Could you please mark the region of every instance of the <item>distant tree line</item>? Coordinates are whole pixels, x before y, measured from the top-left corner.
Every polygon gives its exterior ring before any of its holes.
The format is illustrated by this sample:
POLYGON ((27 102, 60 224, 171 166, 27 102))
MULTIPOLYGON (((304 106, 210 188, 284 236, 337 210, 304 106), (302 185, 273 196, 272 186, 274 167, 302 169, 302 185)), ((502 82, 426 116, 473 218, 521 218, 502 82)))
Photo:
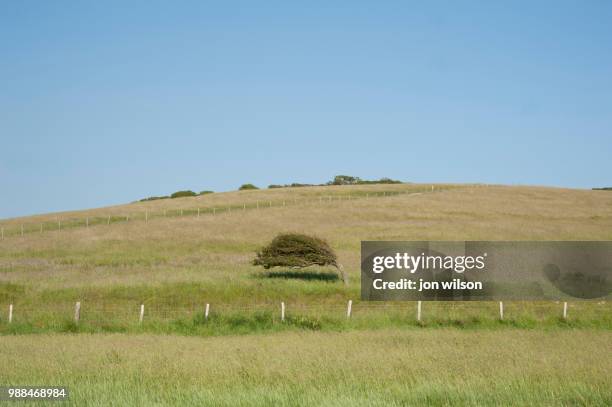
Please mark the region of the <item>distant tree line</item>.
POLYGON ((282 185, 278 184, 272 184, 267 187, 271 189, 276 188, 299 187, 321 186, 338 185, 354 185, 377 184, 401 184, 402 182, 398 180, 394 180, 386 177, 384 177, 378 180, 364 180, 358 177, 346 175, 336 175, 334 179, 323 184, 303 184, 299 183, 285 184, 282 185))
POLYGON ((158 200, 165 199, 171 199, 184 197, 188 197, 199 196, 213 193, 213 191, 207 190, 202 191, 198 193, 190 190, 182 190, 174 192, 170 195, 162 196, 153 196, 145 198, 138 200, 141 202, 158 200))
POLYGON ((305 184, 297 183, 293 183, 291 184, 272 184, 267 187, 270 189, 278 188, 297 187, 303 187, 318 186, 315 184, 305 184))
POLYGON ((591 188, 594 190, 599 190, 612 191, 612 187, 602 187, 598 188, 591 188))
MULTIPOLYGON (((272 184, 268 186, 269 189, 295 187, 329 186, 330 185, 354 185, 377 184, 400 184, 403 182, 384 177, 378 180, 364 180, 358 177, 346 175, 336 175, 334 179, 323 184, 305 184, 301 183, 281 184, 272 184)), ((163 199, 169 199, 198 196, 213 193, 213 191, 206 190, 199 193, 189 190, 181 190, 165 196, 153 196, 142 199, 140 199, 140 202, 151 201, 163 199)), ((257 186, 251 183, 241 184, 238 190, 255 190, 259 189, 257 186)))

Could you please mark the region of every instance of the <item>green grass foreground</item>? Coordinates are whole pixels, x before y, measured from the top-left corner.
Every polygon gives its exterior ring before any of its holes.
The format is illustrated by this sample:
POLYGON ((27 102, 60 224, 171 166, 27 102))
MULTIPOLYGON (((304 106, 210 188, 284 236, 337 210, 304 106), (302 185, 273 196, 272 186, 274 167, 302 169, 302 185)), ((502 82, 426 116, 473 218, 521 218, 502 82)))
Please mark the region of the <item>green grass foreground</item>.
POLYGON ((361 406, 448 405, 573 405, 605 406, 612 404, 612 360, 609 356, 612 332, 597 330, 558 330, 553 333, 519 329, 470 332, 456 329, 414 330, 387 329, 380 331, 327 332, 289 332, 257 335, 205 338, 172 336, 107 334, 103 335, 54 335, 12 336, 0 338, 0 358, 3 362, 0 381, 5 384, 33 383, 68 386, 71 393, 68 405, 83 406, 116 405, 292 406, 299 405, 361 406))

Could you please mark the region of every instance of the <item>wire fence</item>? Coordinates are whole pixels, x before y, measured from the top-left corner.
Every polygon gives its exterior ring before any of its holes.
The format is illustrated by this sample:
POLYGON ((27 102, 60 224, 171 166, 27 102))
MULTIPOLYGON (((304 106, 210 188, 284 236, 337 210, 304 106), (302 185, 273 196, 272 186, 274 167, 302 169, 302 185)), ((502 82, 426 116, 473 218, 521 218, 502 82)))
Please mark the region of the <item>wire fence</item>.
POLYGON ((529 302, 511 301, 499 302, 483 301, 461 302, 418 301, 410 302, 366 302, 348 300, 344 303, 326 304, 311 304, 280 302, 257 304, 222 304, 206 303, 175 307, 134 303, 100 305, 77 302, 72 304, 46 305, 42 308, 16 304, 6 304, 0 319, 0 325, 27 324, 41 328, 53 328, 68 322, 93 326, 108 326, 112 325, 137 326, 146 323, 167 323, 198 320, 202 322, 235 318, 262 320, 281 323, 290 318, 302 317, 330 322, 352 321, 375 325, 385 321, 412 323, 438 323, 454 325, 458 323, 474 323, 490 321, 528 321, 536 324, 547 321, 588 321, 612 325, 612 307, 610 301, 577 301, 573 302, 553 301, 529 302))
POLYGON ((362 191, 343 194, 326 194, 313 197, 299 197, 271 200, 261 200, 225 205, 209 206, 155 210, 132 211, 121 214, 114 213, 112 214, 77 217, 58 218, 54 221, 30 222, 21 224, 12 222, 0 227, 0 241, 8 238, 48 232, 59 232, 66 229, 87 228, 97 226, 123 224, 130 222, 142 222, 147 223, 154 220, 162 219, 186 217, 198 218, 207 216, 226 215, 240 212, 301 205, 318 205, 355 200, 394 197, 401 195, 419 195, 425 193, 439 192, 450 189, 452 187, 433 186, 419 186, 403 191, 392 190, 369 192, 362 191))

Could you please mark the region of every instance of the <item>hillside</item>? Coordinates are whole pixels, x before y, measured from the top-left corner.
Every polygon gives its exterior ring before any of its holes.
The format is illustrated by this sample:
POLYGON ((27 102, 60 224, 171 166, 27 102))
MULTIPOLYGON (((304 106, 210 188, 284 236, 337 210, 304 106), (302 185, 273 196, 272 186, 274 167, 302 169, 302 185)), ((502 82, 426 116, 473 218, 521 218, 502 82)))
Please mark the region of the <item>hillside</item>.
POLYGON ((535 240, 612 239, 612 195, 606 192, 548 188, 460 185, 418 185, 373 186, 309 188, 237 192, 151 202, 2 221, 2 226, 15 232, 0 240, 0 357, 8 368, 0 372, 2 383, 42 383, 69 386, 73 405, 126 404, 268 405, 325 404, 327 400, 342 400, 347 405, 469 405, 610 404, 610 359, 600 357, 610 339, 612 309, 610 301, 569 301, 569 318, 561 318, 561 302, 505 302, 504 319, 499 318, 497 302, 425 302, 422 321, 416 321, 415 302, 369 303, 359 301, 360 242, 365 239, 414 240, 535 240), (251 265, 255 250, 283 231, 305 232, 328 239, 351 278, 346 287, 331 269, 265 271, 251 265), (57 215, 64 223, 63 229, 36 230, 42 221, 54 227, 57 215), (284 321, 279 313, 281 301, 288 307, 284 321), (353 300, 351 318, 347 318, 347 300, 353 300), (110 224, 103 223, 109 213, 115 216, 110 224), (205 315, 205 304, 211 304, 210 316, 205 315), (10 303, 13 320, 6 320, 10 303), (76 301, 81 307, 75 322, 76 301))
MULTIPOLYGON (((68 221, 75 219, 84 220, 87 216, 104 218, 109 215, 124 219, 127 215, 144 219, 144 211, 156 216, 162 216, 164 211, 173 214, 181 210, 194 210, 199 207, 205 209, 233 207, 241 208, 245 205, 250 208, 255 206, 258 201, 264 206, 271 200, 277 205, 284 200, 288 203, 298 200, 302 202, 306 199, 313 200, 333 198, 337 199, 348 198, 349 194, 355 197, 366 197, 369 193, 373 198, 376 194, 391 193, 431 192, 432 185, 435 191, 453 188, 462 188, 468 185, 437 184, 433 185, 407 184, 374 184, 370 185, 321 186, 233 191, 207 194, 198 196, 148 201, 138 201, 126 204, 90 209, 52 213, 6 219, 0 219, 0 225, 9 227, 23 224, 36 224, 48 222, 54 224, 59 220, 68 221)), ((48 229, 53 230, 53 226, 48 229)))
MULTIPOLYGON (((127 301, 172 304, 195 304, 204 300, 231 304, 275 301, 286 297, 298 302, 325 301, 358 297, 359 251, 361 240, 612 240, 612 197, 607 192, 534 187, 477 186, 455 185, 436 186, 408 184, 302 188, 234 192, 197 197, 148 202, 62 214, 63 219, 103 216, 110 213, 132 216, 129 221, 61 229, 7 237, 0 242, 0 303, 71 303, 77 300, 103 302, 127 301), (336 250, 352 281, 347 288, 333 281, 321 280, 263 278, 263 271, 250 265, 254 251, 278 233, 286 231, 304 232, 326 238, 336 250), (144 210, 149 212, 148 223, 144 219, 144 210), (180 209, 193 211, 180 216, 180 209), (200 217, 192 210, 202 208, 200 217), (164 210, 168 211, 166 217, 159 216, 164 210)), ((41 215, 1 223, 6 229, 15 223, 35 224, 52 218, 57 215, 41 215)))

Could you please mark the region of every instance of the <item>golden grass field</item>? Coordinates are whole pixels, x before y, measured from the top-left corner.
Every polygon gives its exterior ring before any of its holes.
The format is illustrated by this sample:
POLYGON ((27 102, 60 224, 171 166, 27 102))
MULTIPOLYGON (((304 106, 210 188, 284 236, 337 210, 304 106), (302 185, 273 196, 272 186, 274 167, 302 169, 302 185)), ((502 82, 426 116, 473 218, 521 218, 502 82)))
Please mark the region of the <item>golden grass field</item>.
POLYGON ((0 384, 66 384, 73 390, 74 405, 161 405, 184 404, 211 405, 410 405, 485 404, 609 405, 612 401, 612 312, 609 302, 571 303, 569 321, 560 321, 560 303, 508 303, 507 321, 497 321, 495 303, 425 304, 424 324, 414 323, 414 303, 371 305, 359 302, 360 240, 612 240, 612 192, 539 187, 463 185, 424 185, 406 184, 299 188, 219 193, 199 197, 153 201, 75 212, 44 215, 0 221, 7 234, 0 244, 0 354, 6 368, 0 372, 0 384), (334 277, 333 270, 313 268, 302 278, 292 274, 271 275, 251 265, 256 250, 282 231, 311 233, 329 241, 351 279, 347 287, 334 277), (88 228, 74 219, 104 218, 110 214, 118 219, 109 225, 93 222, 88 228), (206 324, 197 317, 206 302, 211 304, 216 315, 206 324), (280 301, 286 301, 291 319, 283 326, 277 316, 280 301), (71 323, 74 302, 82 302, 82 321, 78 327, 71 323), (354 321, 343 320, 347 299, 354 299, 354 321), (5 321, 8 303, 14 304, 15 313, 12 327, 5 321), (138 305, 146 304, 145 324, 138 326, 138 305), (51 229, 58 219, 67 225, 59 231, 51 229), (28 225, 22 237, 19 232, 21 224, 28 225), (40 222, 50 227, 39 233, 40 222))
MULTIPOLYGON (((134 204, 59 215, 67 219, 112 212, 132 215, 133 221, 44 232, 8 237, 0 243, 0 277, 2 282, 25 286, 30 290, 78 287, 222 281, 225 285, 254 272, 250 264, 254 251, 282 230, 310 233, 327 239, 338 252, 340 260, 355 281, 359 274, 359 248, 362 240, 612 240, 612 195, 606 191, 592 191, 531 187, 491 187, 457 186, 441 192, 347 200, 317 201, 319 196, 382 191, 421 190, 428 188, 414 185, 374 185, 363 187, 323 187, 235 192, 134 204), (146 209, 159 212, 166 208, 224 207, 229 204, 251 203, 261 201, 261 209, 235 210, 230 213, 220 211, 215 215, 154 218, 147 223, 134 217, 146 209), (285 198, 288 206, 267 208, 262 204, 271 200, 277 204, 285 198), (298 204, 290 203, 296 197, 298 204)), ((57 216, 46 215, 0 222, 6 226, 22 223, 34 223, 57 216)))

